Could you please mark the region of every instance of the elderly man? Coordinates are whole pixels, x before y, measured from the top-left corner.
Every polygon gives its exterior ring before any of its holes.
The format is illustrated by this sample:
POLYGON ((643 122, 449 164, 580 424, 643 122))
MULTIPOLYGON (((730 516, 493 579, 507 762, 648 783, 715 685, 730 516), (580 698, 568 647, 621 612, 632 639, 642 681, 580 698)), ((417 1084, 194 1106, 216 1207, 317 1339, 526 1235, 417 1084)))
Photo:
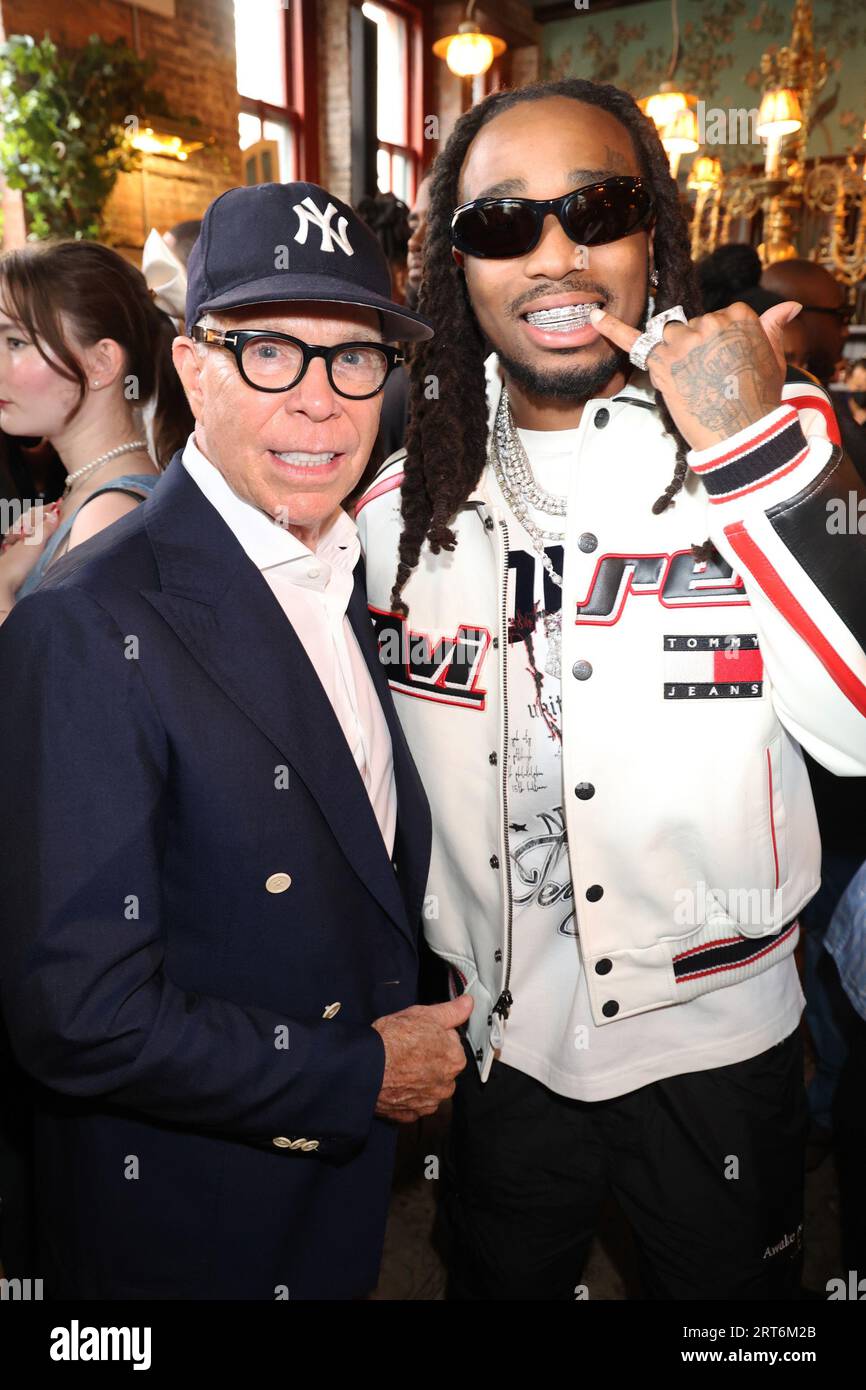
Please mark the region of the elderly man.
POLYGON ((364 469, 377 428, 382 386, 400 355, 393 341, 430 336, 425 320, 389 300, 388 269, 373 237, 346 205, 313 184, 235 188, 211 204, 190 261, 186 336, 175 340, 175 358, 197 425, 147 504, 75 551, 34 595, 18 605, 2 631, 4 739, 0 767, 7 832, 0 879, 5 915, 0 963, 3 1008, 16 1057, 37 1082, 37 1185, 45 1293, 58 1298, 340 1299, 361 1296, 377 1282, 397 1125, 434 1111, 465 1062, 458 1034, 472 1001, 416 1006, 417 942, 430 849, 429 811, 383 676, 366 608, 356 528, 340 505, 364 469))

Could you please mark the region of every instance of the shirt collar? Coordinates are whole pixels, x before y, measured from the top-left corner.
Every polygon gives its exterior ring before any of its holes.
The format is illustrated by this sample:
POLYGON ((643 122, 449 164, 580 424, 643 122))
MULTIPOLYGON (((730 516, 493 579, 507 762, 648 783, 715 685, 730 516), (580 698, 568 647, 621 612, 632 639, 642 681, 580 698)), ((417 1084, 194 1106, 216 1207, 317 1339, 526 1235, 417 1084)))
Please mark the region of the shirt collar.
MULTIPOLYGON (((198 448, 192 433, 183 449, 182 462, 187 471, 229 527, 248 556, 260 571, 284 563, 311 559, 313 552, 288 530, 253 504, 240 497, 230 486, 221 472, 198 448)), ((342 508, 327 531, 320 534, 316 555, 327 563, 344 569, 353 570, 360 554, 360 545, 357 526, 342 508)))
MULTIPOLYGON (((608 408, 616 404, 621 409, 628 403, 655 407, 655 389, 652 385, 648 372, 633 368, 625 386, 613 398, 592 398, 602 400, 608 408)), ((484 362, 488 411, 488 436, 492 430, 502 388, 502 380, 497 353, 491 353, 484 362)), ((478 486, 467 499, 467 503, 481 502, 489 505, 490 498, 484 490, 484 472, 478 486)))

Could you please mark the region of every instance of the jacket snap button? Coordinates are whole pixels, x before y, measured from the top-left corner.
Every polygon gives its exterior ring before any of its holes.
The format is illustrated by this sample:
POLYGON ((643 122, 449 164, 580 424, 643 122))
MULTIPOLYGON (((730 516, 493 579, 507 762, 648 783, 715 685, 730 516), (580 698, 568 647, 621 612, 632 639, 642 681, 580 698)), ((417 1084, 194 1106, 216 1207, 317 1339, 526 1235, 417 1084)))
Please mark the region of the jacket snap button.
POLYGON ((595 793, 595 789, 593 785, 589 783, 583 782, 576 785, 575 790, 575 795, 582 800, 587 800, 592 798, 595 793))
POLYGON ((489 755, 489 763, 494 766, 496 766, 498 761, 497 753, 492 751, 489 755))
POLYGON ((274 894, 283 892, 291 886, 292 880, 290 875, 284 872, 281 872, 270 875, 265 882, 265 887, 267 891, 274 894))
POLYGON ((594 423, 596 428, 601 429, 606 426, 609 420, 610 416, 609 410, 606 408, 601 408, 596 413, 594 417, 594 423))
POLYGON ((578 540, 578 544, 579 548, 582 552, 589 553, 593 552, 597 548, 598 542, 597 537, 592 533, 586 532, 581 534, 578 540))
POLYGON ((484 525, 487 530, 493 530, 495 523, 491 517, 487 517, 484 521, 484 525))
POLYGON ((595 965, 595 970, 598 975, 607 975, 612 969, 612 960, 604 958, 597 961, 595 965))
POLYGON ((583 660, 579 660, 573 664, 572 672, 574 677, 579 680, 586 680, 592 675, 593 669, 591 664, 587 661, 583 660))
POLYGON ((494 636, 492 643, 493 649, 499 649, 499 638, 494 636))
POLYGON ((616 1015, 619 1010, 619 1003, 613 1000, 611 1000, 604 1003, 602 1010, 603 1015, 608 1018, 616 1015))
POLYGON ((595 902, 602 898, 604 891, 602 885, 594 884, 587 888, 585 896, 587 900, 591 902, 595 902))
POLYGON ((476 1060, 480 1062, 483 1058, 483 1049, 476 1049, 475 1056, 476 1060))
POLYGON ((495 952, 494 958, 495 962, 500 963, 502 960, 502 950, 497 948, 495 952))
POLYGON ((498 869, 499 865, 499 861, 498 856, 492 855, 489 861, 491 868, 498 869))

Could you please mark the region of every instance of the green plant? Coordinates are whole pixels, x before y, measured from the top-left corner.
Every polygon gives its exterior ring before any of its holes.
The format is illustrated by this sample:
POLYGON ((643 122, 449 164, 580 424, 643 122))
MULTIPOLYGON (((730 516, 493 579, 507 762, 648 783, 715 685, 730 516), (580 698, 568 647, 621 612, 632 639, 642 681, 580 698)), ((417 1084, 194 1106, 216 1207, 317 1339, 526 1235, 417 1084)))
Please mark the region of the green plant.
POLYGON ((13 35, 0 48, 0 166, 10 187, 22 190, 30 240, 56 235, 103 240, 102 212, 119 173, 140 168, 140 156, 128 143, 128 133, 141 113, 165 114, 164 99, 146 86, 153 64, 140 58, 119 40, 109 45, 94 34, 82 49, 60 49, 47 34, 40 42, 28 35, 13 35))

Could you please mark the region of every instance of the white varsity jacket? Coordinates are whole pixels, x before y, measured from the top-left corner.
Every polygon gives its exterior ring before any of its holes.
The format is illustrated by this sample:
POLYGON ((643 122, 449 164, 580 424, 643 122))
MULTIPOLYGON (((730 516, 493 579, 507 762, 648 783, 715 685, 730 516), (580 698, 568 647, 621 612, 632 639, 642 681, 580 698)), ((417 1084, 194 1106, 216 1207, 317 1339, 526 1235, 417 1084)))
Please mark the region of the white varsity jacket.
MULTIPOLYGON (((810 377, 786 383, 781 407, 716 447, 689 454, 690 473, 674 504, 658 516, 650 509, 671 478, 675 446, 663 431, 648 375, 636 372, 619 395, 586 403, 569 484, 562 603, 563 796, 577 927, 595 1024, 678 1004, 766 969, 796 947, 797 914, 819 888, 820 842, 801 745, 836 775, 866 775, 866 538, 857 529, 862 485, 838 446, 838 429, 828 397, 810 377), (710 537, 722 560, 697 562, 690 548, 710 537)), ((452 988, 475 996, 468 1034, 485 1081, 510 1004, 511 910, 506 763, 509 720, 505 673, 511 595, 506 524, 482 482, 455 518, 456 550, 433 557, 427 546, 404 592, 409 619, 391 613, 405 450, 389 458, 358 504, 356 515, 366 559, 369 605, 399 715, 431 803, 435 831, 424 926, 430 945, 452 968, 452 988)))

